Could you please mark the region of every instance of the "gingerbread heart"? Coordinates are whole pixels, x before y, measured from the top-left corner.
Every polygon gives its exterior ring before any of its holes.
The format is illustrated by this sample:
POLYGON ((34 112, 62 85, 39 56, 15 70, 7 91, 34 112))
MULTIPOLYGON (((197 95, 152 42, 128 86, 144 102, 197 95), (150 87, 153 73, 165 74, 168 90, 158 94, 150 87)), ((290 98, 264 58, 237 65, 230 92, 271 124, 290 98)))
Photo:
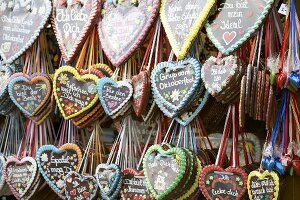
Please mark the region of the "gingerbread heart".
POLYGON ((150 194, 146 186, 145 181, 145 177, 143 172, 140 172, 130 168, 128 168, 123 170, 124 182, 121 191, 120 191, 122 199, 127 200, 127 199, 140 200, 138 199, 152 200, 154 199, 150 194))
POLYGON ((65 119, 70 119, 86 111, 90 108, 93 107, 98 100, 97 87, 98 76, 90 74, 84 75, 80 75, 76 69, 70 66, 63 66, 58 69, 54 74, 53 89, 55 98, 61 113, 65 119))
POLYGON ((169 150, 164 150, 161 145, 152 145, 147 151, 144 157, 143 162, 143 166, 146 182, 147 187, 152 195, 153 195, 155 199, 163 199, 171 193, 172 193, 175 188, 177 188, 183 177, 186 171, 187 166, 186 161, 187 158, 185 153, 182 149, 175 147, 167 149, 169 150))
POLYGON ((98 186, 96 180, 93 176, 88 176, 82 175, 74 171, 70 171, 66 176, 64 180, 64 185, 66 198, 69 200, 75 200, 79 199, 92 200, 96 198, 98 193, 98 186))
POLYGON ((143 113, 144 112, 149 101, 150 89, 149 76, 147 71, 141 71, 139 74, 132 77, 133 96, 132 105, 135 112, 138 117, 140 117, 143 113))
POLYGON ((52 90, 50 80, 43 76, 34 76, 29 78, 28 76, 19 76, 9 79, 8 90, 10 97, 16 106, 26 115, 30 117, 36 114, 43 108, 45 104, 49 99, 51 95, 52 90))
POLYGON ((75 58, 76 54, 94 26, 99 14, 100 8, 100 1, 96 0, 75 1, 59 0, 54 0, 53 4, 52 23, 58 43, 64 59, 68 64, 75 58))
POLYGON ((140 0, 135 4, 128 0, 125 0, 120 3, 116 5, 111 1, 106 1, 104 5, 104 12, 103 17, 99 23, 98 28, 99 35, 102 47, 105 53, 114 66, 118 66, 126 61, 135 51, 141 44, 147 35, 158 13, 159 7, 159 0, 140 0))
POLYGON ((20 199, 21 198, 26 194, 33 184, 37 175, 38 174, 36 160, 31 157, 25 157, 20 160, 14 157, 10 157, 6 162, 4 168, 4 173, 5 179, 10 189, 16 198, 20 199))
POLYGON ((258 171, 253 171, 248 175, 248 179, 247 184, 249 198, 252 200, 258 199, 262 199, 277 200, 277 199, 279 195, 279 179, 278 175, 274 172, 272 171, 270 172, 266 170, 262 173, 258 171))
POLYGON ((113 79, 106 77, 102 78, 98 81, 98 92, 101 104, 107 114, 111 116, 118 112, 120 109, 128 103, 132 95, 133 91, 132 86, 129 82, 125 81, 123 81, 115 82, 113 79))
POLYGON ((228 55, 236 50, 248 40, 259 28, 263 23, 269 12, 273 6, 274 0, 260 0, 252 1, 242 0, 237 2, 236 0, 221 0, 218 4, 217 12, 214 18, 206 24, 206 31, 209 38, 218 49, 221 52, 226 55, 228 55))
POLYGON ((213 7, 217 0, 162 0, 161 4, 160 15, 163 25, 170 43, 174 52, 176 56, 180 59, 184 58, 187 54, 195 38, 197 37, 198 33, 206 21, 213 7))
POLYGON ((119 193, 122 184, 123 178, 121 172, 121 170, 119 166, 115 164, 99 164, 96 169, 96 174, 95 174, 98 185, 100 189, 102 198, 105 199, 114 199, 119 193))
POLYGON ((0 54, 5 63, 11 63, 26 51, 34 42, 45 25, 51 12, 51 8, 52 8, 50 0, 30 0, 25 2, 23 1, 0 1, 0 14, 2 18, 0 25, 2 28, 0 35, 0 54))
POLYGON ((52 145, 45 145, 39 148, 37 152, 36 159, 40 172, 51 189, 57 193, 61 198, 65 198, 64 191, 64 180, 66 175, 71 171, 75 171, 79 170, 79 166, 81 162, 82 158, 82 154, 80 149, 77 145, 73 144, 67 143, 58 148, 52 145))
POLYGON ((201 70, 199 62, 193 58, 188 58, 175 62, 163 62, 158 64, 153 70, 151 74, 151 81, 152 91, 157 105, 164 104, 164 106, 174 111, 175 115, 176 114, 180 113, 190 101, 195 92, 201 83, 200 74, 201 70))
POLYGON ((233 56, 227 56, 229 57, 219 58, 211 57, 206 61, 202 67, 201 76, 202 79, 208 92, 215 96, 220 93, 223 89, 227 87, 233 76, 234 77, 239 71, 239 61, 237 57, 233 56))
POLYGON ((209 200, 225 199, 232 200, 240 200, 245 195, 247 188, 247 174, 243 169, 239 168, 229 167, 224 170, 224 169, 218 166, 214 165, 207 165, 203 170, 200 176, 199 182, 199 186, 205 198, 209 200))

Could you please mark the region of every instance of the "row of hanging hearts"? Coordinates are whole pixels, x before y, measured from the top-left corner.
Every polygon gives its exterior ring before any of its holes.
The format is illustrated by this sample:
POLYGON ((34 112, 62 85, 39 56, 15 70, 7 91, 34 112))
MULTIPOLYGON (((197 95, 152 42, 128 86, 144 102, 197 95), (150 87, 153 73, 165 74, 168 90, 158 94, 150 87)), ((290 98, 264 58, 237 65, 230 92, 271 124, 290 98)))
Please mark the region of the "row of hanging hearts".
POLYGON ((0 1, 0 13, 5 19, 1 24, 4 28, 0 41, 0 54, 5 63, 12 63, 31 46, 45 25, 49 16, 51 15, 51 22, 64 59, 67 63, 71 63, 75 59, 90 31, 93 30, 95 24, 98 24, 98 30, 102 48, 114 66, 119 66, 125 62, 137 49, 142 43, 148 34, 160 11, 160 17, 172 48, 177 58, 181 59, 186 56, 201 28, 205 25, 208 36, 214 44, 223 54, 228 55, 236 50, 250 38, 260 26, 268 14, 274 4, 274 0, 251 2, 246 2, 236 3, 235 0, 231 0, 226 2, 230 6, 226 9, 216 9, 216 0, 177 1, 157 0, 145 0, 105 1, 102 6, 99 0, 89 0, 85 1, 79 0, 56 0, 52 3, 48 0, 39 0, 35 1, 31 0, 23 1, 15 0, 17 1, 0 1), (237 9, 241 9, 237 16, 237 22, 231 22, 232 18, 231 13, 237 9), (208 17, 215 14, 215 19, 207 21, 208 17), (21 30, 16 28, 19 25, 25 26, 21 30), (215 13, 215 9, 220 11, 215 13), (226 21, 225 25, 221 24, 226 21))

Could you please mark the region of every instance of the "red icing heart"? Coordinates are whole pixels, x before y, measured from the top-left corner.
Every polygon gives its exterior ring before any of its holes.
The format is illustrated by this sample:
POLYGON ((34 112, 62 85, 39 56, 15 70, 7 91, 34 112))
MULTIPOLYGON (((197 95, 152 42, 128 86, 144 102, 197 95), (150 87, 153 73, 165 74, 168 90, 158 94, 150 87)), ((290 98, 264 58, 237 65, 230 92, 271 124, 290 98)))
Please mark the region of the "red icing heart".
POLYGON ((85 191, 84 193, 83 191, 83 195, 85 198, 89 197, 90 193, 85 191))
POLYGON ((237 35, 235 31, 228 32, 228 31, 224 33, 223 36, 223 40, 225 41, 226 45, 228 45, 235 39, 236 35, 237 35))
POLYGON ((74 190, 70 191, 70 194, 73 196, 77 195, 76 194, 76 189, 72 189, 74 190))
POLYGON ((211 200, 215 200, 216 198, 230 200, 232 199, 239 200, 243 197, 246 192, 247 188, 247 176, 246 172, 242 169, 237 167, 230 167, 224 170, 224 169, 218 166, 214 165, 209 165, 204 168, 200 176, 199 185, 202 192, 206 199, 211 200))

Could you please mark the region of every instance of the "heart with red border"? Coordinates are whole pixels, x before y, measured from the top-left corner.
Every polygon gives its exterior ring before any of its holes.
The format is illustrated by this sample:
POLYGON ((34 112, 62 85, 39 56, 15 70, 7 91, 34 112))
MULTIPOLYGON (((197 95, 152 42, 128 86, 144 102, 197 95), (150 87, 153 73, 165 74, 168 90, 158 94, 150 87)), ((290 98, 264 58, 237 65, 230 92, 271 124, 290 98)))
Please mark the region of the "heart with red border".
POLYGON ((232 81, 234 76, 236 76, 239 72, 239 63, 242 63, 241 62, 237 57, 233 56, 230 56, 222 58, 211 57, 207 60, 206 61, 202 67, 201 73, 201 77, 204 83, 206 88, 211 95, 215 96, 221 92, 225 88, 230 84, 230 81, 232 81))
POLYGON ((138 200, 143 199, 147 200, 151 200, 155 199, 150 195, 150 193, 147 188, 145 182, 145 177, 143 172, 135 170, 136 169, 127 168, 122 171, 124 178, 123 182, 124 182, 120 192, 122 199, 125 200, 129 199, 138 200))
POLYGON ((66 176, 64 181, 64 185, 66 197, 69 200, 75 200, 79 199, 92 200, 96 198, 98 193, 98 186, 96 180, 93 176, 86 176, 73 171, 70 171, 66 176))
POLYGON ((76 144, 67 143, 58 148, 52 145, 45 145, 40 147, 37 152, 36 159, 37 165, 38 163, 39 170, 45 180, 52 190, 58 194, 61 198, 65 199, 64 188, 64 180, 66 175, 71 171, 78 171, 82 158, 82 154, 80 149, 76 144))
POLYGON ((61 113, 65 119, 70 119, 77 116, 93 107, 97 103, 98 99, 97 86, 97 82, 99 78, 95 75, 92 74, 80 75, 76 69, 70 66, 63 66, 58 69, 54 74, 53 89, 55 98, 61 113))
POLYGON ((150 90, 149 75, 147 71, 141 71, 139 74, 132 77, 133 96, 132 101, 132 105, 135 112, 138 117, 139 117, 144 113, 149 101, 150 90))
POLYGON ((17 107, 26 115, 30 117, 33 116, 42 110, 50 98, 52 91, 51 83, 49 79, 43 76, 35 75, 29 77, 26 75, 24 76, 18 76, 14 77, 9 80, 8 89, 9 95, 12 100, 17 107))
POLYGON ((86 38, 94 26, 99 14, 100 8, 100 1, 96 0, 76 1, 70 5, 67 0, 54 0, 53 3, 52 23, 58 43, 64 59, 69 64, 74 58, 81 47, 86 38))
POLYGON ((106 77, 102 78, 98 81, 98 92, 101 104, 104 109, 104 110, 108 115, 112 116, 122 109, 122 108, 126 106, 132 96, 133 91, 132 86, 129 82, 125 81, 123 81, 115 82, 113 79, 106 77))
POLYGON ((51 8, 52 8, 50 0, 31 0, 27 1, 0 1, 0 15, 2 19, 0 25, 3 29, 0 33, 0 54, 5 63, 11 63, 26 51, 34 42, 45 25, 51 12, 51 8))
POLYGON ((4 173, 5 179, 11 191, 15 197, 19 199, 23 197, 28 192, 35 181, 36 176, 38 175, 37 164, 35 160, 31 157, 25 157, 20 160, 14 157, 10 157, 6 162, 4 168, 4 173))
POLYGON ((141 44, 147 35, 158 13, 159 9, 159 0, 141 0, 134 4, 129 0, 125 0, 121 3, 116 5, 111 1, 106 1, 104 5, 104 12, 103 17, 100 22, 99 20, 98 31, 102 47, 105 53, 114 66, 118 66, 125 62, 135 51, 141 44))
POLYGON ((199 186, 202 192, 206 199, 211 200, 240 200, 245 195, 247 188, 247 176, 246 172, 242 169, 238 167, 229 167, 224 170, 224 169, 219 166, 215 165, 207 165, 203 170, 200 176, 199 182, 199 186))
POLYGON ((236 50, 250 39, 256 32, 261 26, 271 10, 273 6, 274 0, 258 0, 252 1, 242 0, 238 1, 234 0, 222 0, 218 1, 217 10, 215 17, 210 20, 206 25, 206 31, 209 38, 219 51, 226 55, 230 54, 236 50))

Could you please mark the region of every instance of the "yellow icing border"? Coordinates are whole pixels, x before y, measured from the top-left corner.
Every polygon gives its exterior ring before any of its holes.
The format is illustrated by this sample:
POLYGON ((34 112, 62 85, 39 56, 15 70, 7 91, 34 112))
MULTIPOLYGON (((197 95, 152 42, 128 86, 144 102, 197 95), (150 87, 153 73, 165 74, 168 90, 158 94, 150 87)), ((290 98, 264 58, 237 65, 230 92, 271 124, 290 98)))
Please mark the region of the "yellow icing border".
POLYGON ((251 177, 255 176, 259 178, 257 179, 263 179, 267 176, 271 176, 274 180, 274 185, 275 183, 274 190, 274 198, 271 200, 277 200, 277 199, 279 195, 279 178, 277 174, 276 173, 272 171, 270 172, 266 170, 262 173, 261 173, 258 171, 253 171, 248 175, 247 186, 248 194, 250 199, 253 200, 253 197, 250 190, 250 183, 251 177))
POLYGON ((98 94, 97 92, 94 98, 90 103, 90 104, 84 107, 79 111, 71 115, 67 116, 65 113, 58 96, 57 97, 57 93, 56 82, 60 74, 60 73, 67 72, 72 73, 74 76, 78 81, 93 80, 95 83, 96 86, 99 79, 97 76, 92 74, 80 75, 76 69, 70 66, 62 66, 55 72, 53 80, 53 92, 60 111, 65 119, 67 120, 77 116, 82 113, 93 107, 95 105, 99 98, 98 99, 98 94))
MULTIPOLYGON (((203 8, 202 12, 192 27, 189 33, 187 38, 185 40, 181 49, 180 48, 177 43, 170 27, 166 16, 165 10, 166 2, 168 0, 161 0, 160 15, 161 20, 166 33, 168 39, 171 45, 174 52, 178 59, 183 59, 187 54, 195 38, 197 37, 198 33, 205 23, 206 21, 209 16, 211 10, 215 4, 217 0, 207 0, 207 2, 203 8)), ((181 1, 186 1, 184 0, 183 0, 181 1)))

